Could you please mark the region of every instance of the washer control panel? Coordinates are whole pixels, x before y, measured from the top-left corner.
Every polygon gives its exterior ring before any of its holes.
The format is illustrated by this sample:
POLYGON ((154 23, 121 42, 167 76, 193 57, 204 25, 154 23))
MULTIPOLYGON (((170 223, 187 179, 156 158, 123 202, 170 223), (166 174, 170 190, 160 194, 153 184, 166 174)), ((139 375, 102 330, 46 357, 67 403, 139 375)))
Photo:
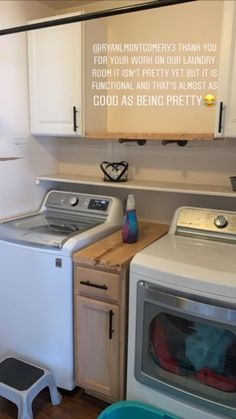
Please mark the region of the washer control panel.
POLYGON ((231 239, 234 234, 236 239, 236 212, 221 211, 217 210, 205 209, 188 207, 178 208, 177 213, 176 224, 175 228, 176 234, 187 233, 194 235, 194 231, 198 236, 199 234, 212 236, 215 234, 223 236, 224 235, 226 239, 228 235, 231 239))
POLYGON ((93 209, 101 211, 106 211, 108 207, 109 203, 109 201, 104 199, 90 199, 89 206, 88 204, 88 209, 93 209))
POLYGON ((51 191, 48 195, 44 204, 47 209, 57 209, 65 211, 68 210, 75 212, 79 212, 107 214, 110 207, 112 203, 112 198, 99 196, 95 195, 88 195, 80 193, 74 193, 59 191, 51 191))

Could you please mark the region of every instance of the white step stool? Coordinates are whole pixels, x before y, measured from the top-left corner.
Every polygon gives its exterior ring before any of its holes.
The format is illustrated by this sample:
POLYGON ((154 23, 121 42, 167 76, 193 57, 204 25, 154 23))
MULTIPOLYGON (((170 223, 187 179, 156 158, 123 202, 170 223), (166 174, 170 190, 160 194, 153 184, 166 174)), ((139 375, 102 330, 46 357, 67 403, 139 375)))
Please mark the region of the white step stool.
POLYGON ((49 387, 50 395, 52 404, 55 405, 60 404, 61 400, 61 396, 57 389, 52 373, 47 370, 24 361, 12 357, 8 357, 0 361, 0 395, 16 404, 18 407, 18 419, 33 419, 32 406, 32 401, 44 387, 49 387))

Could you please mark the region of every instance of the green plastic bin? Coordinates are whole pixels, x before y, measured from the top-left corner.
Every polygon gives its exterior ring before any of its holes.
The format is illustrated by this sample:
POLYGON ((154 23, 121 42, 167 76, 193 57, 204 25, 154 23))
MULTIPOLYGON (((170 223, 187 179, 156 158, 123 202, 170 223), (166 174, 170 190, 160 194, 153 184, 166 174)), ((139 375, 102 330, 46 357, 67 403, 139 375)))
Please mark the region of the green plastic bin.
POLYGON ((144 403, 135 401, 122 401, 113 404, 105 409, 98 417, 98 419, 179 419, 179 418, 161 410, 144 403))

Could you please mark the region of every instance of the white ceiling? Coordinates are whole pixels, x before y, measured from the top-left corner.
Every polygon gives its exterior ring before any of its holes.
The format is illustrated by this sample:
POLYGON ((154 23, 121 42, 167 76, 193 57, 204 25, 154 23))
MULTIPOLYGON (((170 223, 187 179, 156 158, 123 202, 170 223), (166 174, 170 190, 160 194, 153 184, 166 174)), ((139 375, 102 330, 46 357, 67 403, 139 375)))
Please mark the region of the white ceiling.
POLYGON ((65 9, 66 8, 78 6, 96 2, 96 1, 100 1, 98 0, 40 0, 40 2, 50 7, 55 10, 65 9))

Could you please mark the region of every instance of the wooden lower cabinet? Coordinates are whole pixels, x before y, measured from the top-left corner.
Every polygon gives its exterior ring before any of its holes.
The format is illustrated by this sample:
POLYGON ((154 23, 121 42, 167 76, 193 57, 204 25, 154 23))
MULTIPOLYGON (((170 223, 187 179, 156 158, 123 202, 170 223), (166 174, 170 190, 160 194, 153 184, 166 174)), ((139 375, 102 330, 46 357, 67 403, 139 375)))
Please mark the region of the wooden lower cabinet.
POLYGON ((76 360, 77 384, 81 387, 103 395, 109 399, 113 400, 117 400, 119 396, 118 389, 119 347, 119 306, 77 295, 75 299, 75 310, 77 322, 76 330, 77 352, 76 360))
POLYGON ((126 369, 127 313, 127 301, 128 269, 123 269, 120 271, 112 271, 75 264, 74 273, 74 295, 75 331, 75 356, 76 384, 87 391, 86 392, 106 401, 110 402, 121 400, 125 397, 126 369))
POLYGON ((121 230, 73 254, 74 268, 74 314, 76 383, 88 393, 108 402, 112 402, 124 399, 126 395, 127 334, 128 292, 129 271, 130 263, 135 254, 167 232, 168 226, 143 221, 139 223, 139 239, 137 243, 131 244, 123 243, 121 230))

